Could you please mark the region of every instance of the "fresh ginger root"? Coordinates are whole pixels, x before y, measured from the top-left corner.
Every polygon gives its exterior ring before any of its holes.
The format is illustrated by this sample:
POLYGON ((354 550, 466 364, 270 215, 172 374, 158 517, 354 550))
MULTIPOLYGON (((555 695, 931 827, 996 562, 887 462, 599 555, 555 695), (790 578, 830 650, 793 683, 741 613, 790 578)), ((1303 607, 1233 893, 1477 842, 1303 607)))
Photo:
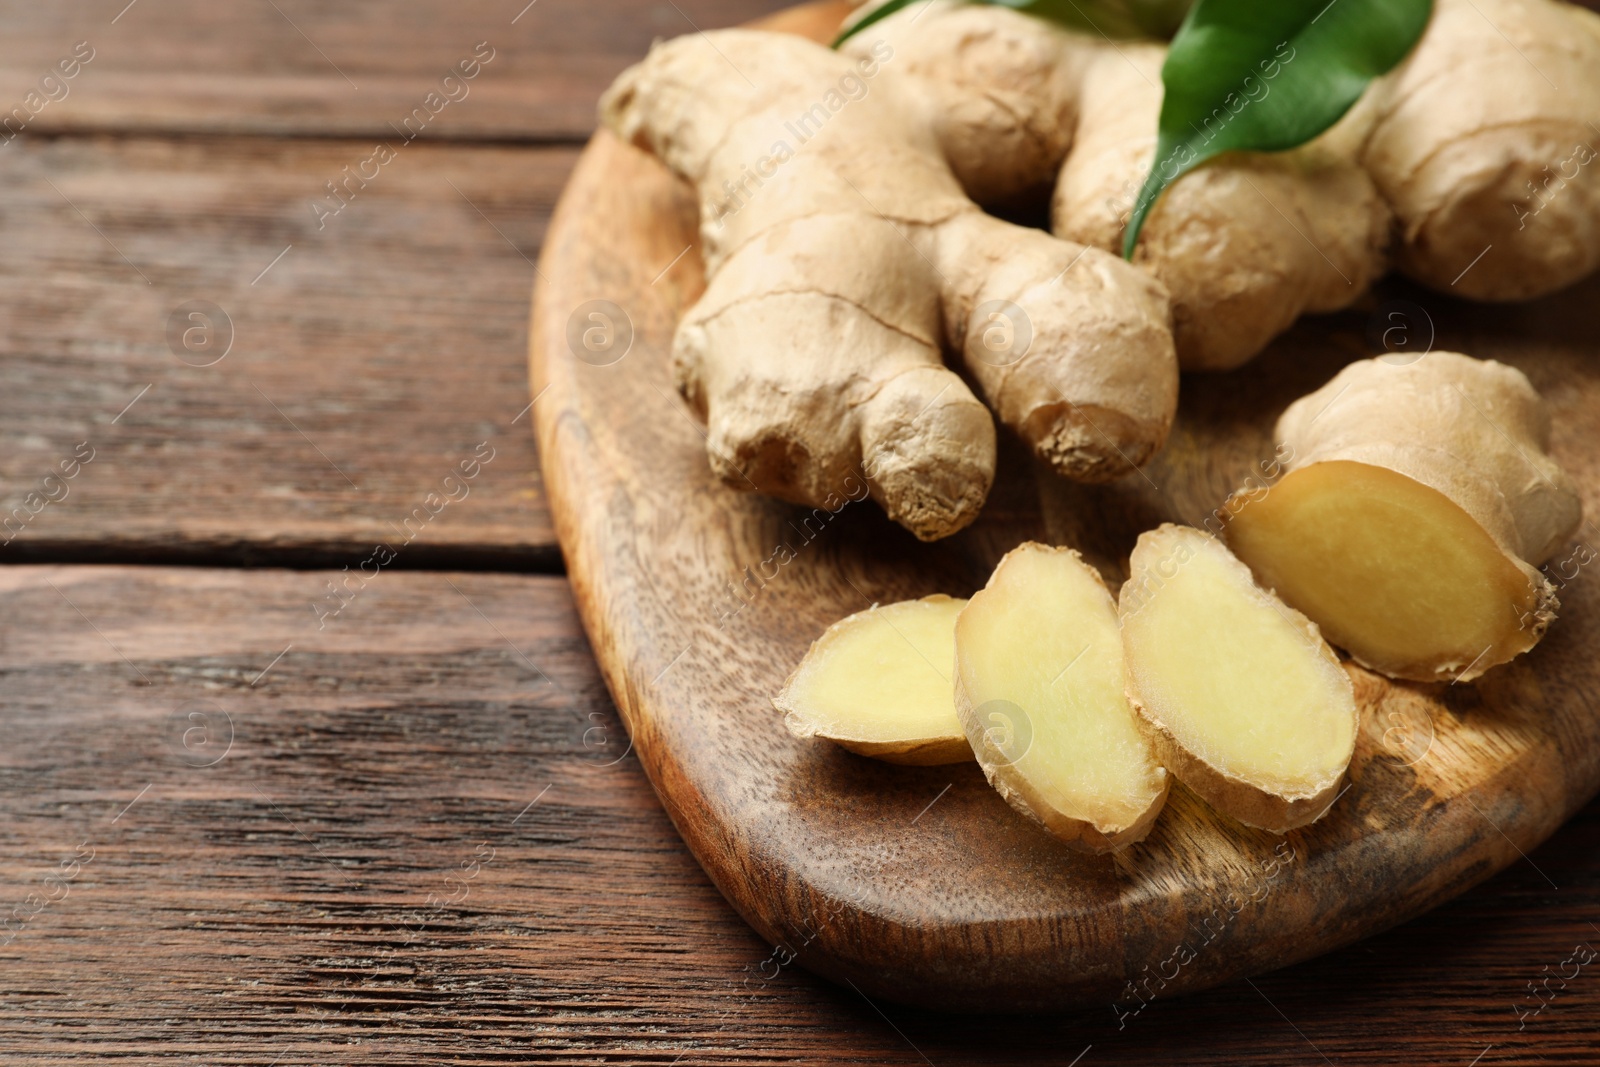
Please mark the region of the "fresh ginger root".
POLYGON ((1563 288, 1600 266, 1600 180, 1592 163, 1600 135, 1593 123, 1600 106, 1600 16, 1576 4, 1549 0, 1435 0, 1433 18, 1413 54, 1377 85, 1375 114, 1359 158, 1396 216, 1396 264, 1402 272, 1436 289, 1483 301, 1526 300, 1563 288))
POLYGON ((895 519, 925 540, 945 536, 973 520, 994 478, 993 421, 961 378, 941 365, 941 350, 959 352, 981 396, 1038 454, 1073 479, 1102 482, 1138 466, 1164 443, 1176 404, 1175 357, 1187 369, 1225 369, 1245 362, 1302 313, 1348 307, 1391 265, 1432 286, 1486 300, 1528 299, 1571 283, 1600 264, 1600 193, 1589 113, 1600 100, 1600 17, 1558 0, 1442 0, 1415 50, 1324 135, 1288 153, 1223 155, 1176 181, 1150 211, 1131 269, 1113 254, 1155 151, 1163 49, 1075 34, 1005 8, 936 0, 899 11, 852 38, 840 54, 795 37, 749 31, 697 34, 666 43, 620 77, 601 102, 605 124, 695 186, 709 287, 678 325, 672 367, 679 390, 707 423, 710 466, 724 482, 830 510, 865 486, 895 519), (974 204, 1006 205, 1052 183, 1056 239, 988 217, 974 204))
MULTIPOLYGON (((1147 459, 1164 441, 1176 407, 1177 371, 1165 293, 1154 279, 1116 257, 988 216, 965 194, 951 166, 1006 174, 1016 158, 1043 174, 1034 145, 978 123, 956 144, 949 93, 935 83, 886 71, 895 54, 888 44, 857 58, 787 35, 731 30, 685 36, 656 46, 644 61, 623 73, 601 101, 602 120, 614 133, 654 154, 698 191, 708 289, 682 319, 673 346, 674 375, 681 392, 707 423, 710 464, 723 482, 818 507, 845 498, 861 477, 890 516, 925 540, 948 535, 974 519, 993 480, 995 445, 992 418, 960 378, 941 364, 941 349, 957 351, 990 405, 1043 458, 1071 477, 1092 481, 1114 478, 1147 459)), ((966 102, 981 111, 981 91, 971 90, 966 102)))
MULTIPOLYGON (((1245 363, 1302 313, 1330 311, 1352 305, 1391 264, 1426 285, 1479 300, 1524 300, 1565 287, 1600 266, 1600 189, 1592 118, 1600 108, 1600 16, 1559 0, 1437 0, 1432 20, 1409 58, 1374 83, 1346 117, 1311 143, 1281 154, 1231 153, 1208 162, 1170 185, 1147 216, 1133 259, 1169 289, 1179 361, 1186 370, 1223 370, 1245 363)), ((1154 162, 1161 98, 1162 45, 1106 43, 1000 7, 934 0, 884 18, 846 44, 858 53, 890 42, 899 71, 943 81, 940 92, 963 107, 944 106, 946 140, 959 143, 970 127, 999 142, 1001 130, 1036 149, 1008 186, 981 167, 957 168, 970 193, 987 204, 1040 184, 1037 174, 1053 160, 1061 167, 1053 204, 1053 229, 1067 239, 1116 253, 1139 189, 1154 162)), ((1239 100, 1261 98, 1293 54, 1287 51, 1251 83, 1241 83, 1239 100)))
POLYGON ((791 733, 803 738, 821 737, 856 753, 899 764, 930 765, 972 760, 972 751, 955 708, 953 693, 954 631, 957 616, 968 601, 936 595, 869 609, 834 623, 811 647, 774 702, 791 733))
POLYGON ((1406 366, 1377 359, 1351 364, 1320 389, 1289 406, 1275 431, 1289 457, 1282 479, 1268 489, 1237 493, 1226 505, 1228 542, 1264 583, 1318 624, 1325 636, 1361 664, 1394 677, 1424 681, 1469 680, 1535 646, 1553 618, 1557 602, 1551 583, 1535 568, 1569 540, 1581 519, 1581 503, 1571 482, 1549 454, 1549 420, 1541 400, 1521 371, 1448 352, 1433 352, 1406 366))
POLYGON ((1109 852, 1144 838, 1165 801, 1169 779, 1139 727, 1124 691, 1122 642, 1114 604, 1098 573, 1071 550, 1026 543, 1006 555, 983 590, 976 593, 956 621, 956 705, 968 739, 989 781, 1013 807, 1036 821, 1077 850, 1109 852))
POLYGON ((1257 585, 1249 570, 1219 540, 1200 530, 1168 524, 1141 536, 1131 556, 1129 580, 1120 591, 1119 608, 1129 695, 1163 765, 1215 808, 1248 825, 1281 833, 1316 820, 1331 806, 1352 756, 1358 722, 1352 682, 1314 624, 1257 585))
MULTIPOLYGON (((1391 218, 1372 181, 1355 160, 1356 134, 1346 122, 1306 145, 1281 153, 1234 153, 1197 168, 1168 187, 1146 218, 1132 261, 1161 279, 1172 295, 1175 341, 1184 370, 1224 370, 1247 362, 1303 313, 1337 311, 1358 300, 1384 271, 1391 218)), ((1120 251, 1124 228, 1139 188, 1153 161, 1162 95, 1160 71, 1166 48, 1154 45, 1130 45, 1098 57, 1083 85, 1083 109, 1073 150, 1063 166, 1051 210, 1055 232, 1093 246, 1120 251)))

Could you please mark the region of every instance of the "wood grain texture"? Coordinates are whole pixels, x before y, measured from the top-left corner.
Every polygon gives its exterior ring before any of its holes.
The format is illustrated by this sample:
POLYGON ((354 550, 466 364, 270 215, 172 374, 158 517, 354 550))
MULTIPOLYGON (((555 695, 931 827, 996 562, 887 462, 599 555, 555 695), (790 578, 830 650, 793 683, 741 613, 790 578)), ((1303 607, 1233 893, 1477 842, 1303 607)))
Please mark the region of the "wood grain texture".
MULTIPOLYGON (((973 528, 941 544, 921 545, 865 504, 834 517, 731 491, 711 478, 699 429, 670 389, 666 359, 675 320, 703 285, 694 257, 694 201, 656 162, 601 132, 580 161, 547 239, 531 337, 535 412, 548 492, 582 616, 644 766, 686 841, 730 901, 766 938, 797 943, 802 964, 877 997, 948 1010, 1017 1010, 1100 1004, 1197 989, 1305 959, 1401 922, 1471 887, 1539 843, 1600 788, 1599 583, 1584 573, 1562 590, 1563 617, 1539 650, 1471 686, 1405 686, 1359 671, 1357 697, 1364 713, 1348 789, 1322 821, 1281 838, 1225 820, 1184 790, 1177 790, 1148 840, 1112 857, 1075 854, 1010 811, 972 766, 916 769, 887 766, 787 735, 769 701, 817 633, 873 602, 974 591, 1003 551, 1028 538, 1078 547, 1116 586, 1138 533, 1163 521, 1199 522, 1271 452, 1270 430, 1279 411, 1366 351, 1362 313, 1303 323, 1241 374, 1188 379, 1173 440, 1148 470, 1106 487, 1079 487, 1042 472, 1009 449, 986 513, 973 528), (577 359, 569 332, 592 300, 611 300, 632 323, 632 348, 608 366, 577 359)), ((1600 503, 1600 369, 1583 328, 1600 280, 1522 309, 1483 310, 1412 292, 1433 311, 1438 346, 1504 360, 1525 370, 1553 407, 1556 455, 1581 486, 1590 515, 1600 503)))
MULTIPOLYGON (((95 1058, 119 1063, 307 1067, 395 1064, 880 1064, 1221 1065, 1348 1064, 1452 1067, 1590 1062, 1600 1022, 1600 977, 1592 966, 1537 1001, 1528 993, 1582 942, 1600 947, 1600 806, 1593 806, 1504 874, 1405 928, 1310 963, 1190 998, 1159 997, 1121 1026, 1108 1003, 1071 1015, 983 1021, 902 1009, 813 977, 748 930, 683 848, 627 746, 561 579, 470 574, 384 574, 320 633, 307 606, 336 574, 154 567, 1 567, 0 817, 0 1044, 6 1064, 56 1067, 95 1058)), ((914 829, 941 838, 937 805, 914 829)))
POLYGON ((489 42, 497 56, 474 82, 466 99, 447 108, 422 136, 450 140, 563 140, 585 137, 595 128, 595 100, 619 71, 644 54, 653 39, 737 24, 785 6, 782 0, 607 0, 603 3, 512 0, 460 0, 447 4, 415 0, 347 0, 333 5, 309 0, 256 0, 224 4, 195 0, 64 0, 46 4, 7 0, 0 8, 0 115, 17 106, 79 41, 89 41, 96 56, 68 86, 67 96, 40 108, 27 127, 34 133, 243 133, 294 136, 386 137, 479 41, 489 42))
POLYGON ((615 0, 603 4, 516 0, 460 0, 446 4, 409 0, 349 0, 336 4, 283 0, 220 4, 194 0, 81 0, 45 4, 9 0, 0 6, 0 115, 17 106, 79 41, 88 41, 95 56, 66 87, 66 96, 36 109, 29 132, 243 133, 305 136, 392 137, 393 131, 479 42, 487 42, 495 56, 421 135, 434 140, 560 140, 586 136, 594 129, 595 100, 618 72, 645 53, 653 39, 736 24, 783 6, 781 0, 615 0))
POLYGON ((576 154, 568 148, 407 145, 336 213, 320 218, 311 208, 328 182, 372 155, 370 141, 179 140, 97 137, 18 141, 0 153, 6 192, 0 260, 0 518, 0 562, 31 558, 274 561, 355 566, 377 541, 411 540, 396 565, 552 566, 557 560, 524 409, 527 290, 549 212, 576 154), (220 362, 204 367, 226 339, 223 327, 185 339, 181 308, 198 299, 222 309, 232 323, 232 345, 220 362), (484 441, 497 454, 463 490, 443 483, 484 441), (95 458, 63 487, 45 480, 86 441, 95 458), (432 515, 432 492, 456 497, 432 515))

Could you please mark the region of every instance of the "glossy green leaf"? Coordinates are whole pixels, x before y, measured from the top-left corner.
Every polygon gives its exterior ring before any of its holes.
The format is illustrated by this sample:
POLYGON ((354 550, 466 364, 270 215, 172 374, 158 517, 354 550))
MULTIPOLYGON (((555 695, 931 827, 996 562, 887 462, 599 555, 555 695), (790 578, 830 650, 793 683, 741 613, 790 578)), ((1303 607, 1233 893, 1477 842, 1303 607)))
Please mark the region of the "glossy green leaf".
POLYGON ((1123 255, 1131 257, 1148 210, 1170 183, 1205 161, 1227 151, 1282 151, 1308 142, 1336 123, 1358 99, 1372 79, 1389 71, 1410 51, 1425 28, 1433 9, 1429 0, 1202 0, 1188 14, 1173 41, 1162 71, 1164 94, 1155 161, 1139 194, 1124 235, 1123 255))

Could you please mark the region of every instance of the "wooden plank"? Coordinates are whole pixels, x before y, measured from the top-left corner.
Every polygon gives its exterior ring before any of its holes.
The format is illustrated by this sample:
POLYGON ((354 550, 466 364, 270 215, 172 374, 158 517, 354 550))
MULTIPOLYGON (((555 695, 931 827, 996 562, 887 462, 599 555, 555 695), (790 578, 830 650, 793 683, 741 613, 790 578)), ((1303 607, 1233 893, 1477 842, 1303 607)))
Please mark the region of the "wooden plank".
POLYGON ((422 135, 448 139, 574 139, 593 131, 595 99, 622 68, 645 53, 652 39, 737 24, 785 6, 782 0, 609 0, 605 4, 517 0, 458 0, 447 5, 408 0, 327 5, 310 0, 261 0, 227 5, 195 0, 67 0, 46 4, 9 0, 0 4, 0 115, 21 104, 78 41, 88 41, 96 54, 59 100, 46 103, 29 120, 33 132, 140 131, 386 137, 480 40, 494 48, 495 57, 469 87, 465 98, 444 108, 422 135))
POLYGON ((5 239, 0 248, 0 544, 0 559, 143 559, 351 564, 382 540, 400 551, 397 565, 555 566, 556 556, 525 410, 529 397, 524 364, 528 295, 547 218, 575 156, 570 148, 414 144, 400 149, 341 205, 324 187, 372 157, 372 142, 92 138, 20 139, 0 156, 5 239), (224 310, 233 329, 232 347, 212 366, 227 333, 215 311, 212 333, 185 311, 196 300, 224 310), (477 457, 476 478, 459 477, 477 457))
POLYGON ((1525 861, 1421 921, 1315 962, 1190 998, 1157 997, 1121 1022, 1110 1004, 1070 1016, 979 1020, 907 1011, 814 978, 750 932, 683 850, 620 732, 561 580, 542 577, 383 573, 320 632, 309 607, 332 575, 284 571, 20 566, 0 569, 0 671, 6 679, 0 709, 0 942, 0 1043, 7 1064, 67 1064, 92 1055, 143 1063, 225 1063, 251 1067, 409 1063, 894 1064, 1016 1064, 1436 1065, 1588 1063, 1600 1022, 1600 970, 1569 963, 1575 944, 1600 945, 1600 806, 1592 806, 1525 861))
POLYGON ((447 139, 569 139, 585 137, 594 127, 595 99, 622 68, 644 54, 653 39, 741 23, 782 6, 781 0, 616 0, 604 4, 474 0, 443 4, 421 2, 320 4, 312 0, 279 0, 221 5, 198 0, 83 0, 44 4, 10 0, 0 4, 0 115, 26 103, 29 92, 40 92, 26 117, 31 132, 185 132, 388 137, 431 91, 459 96, 428 122, 422 136, 447 139), (494 56, 463 89, 440 81, 482 41, 494 56), (83 40, 93 56, 73 79, 40 88, 39 82, 83 40))

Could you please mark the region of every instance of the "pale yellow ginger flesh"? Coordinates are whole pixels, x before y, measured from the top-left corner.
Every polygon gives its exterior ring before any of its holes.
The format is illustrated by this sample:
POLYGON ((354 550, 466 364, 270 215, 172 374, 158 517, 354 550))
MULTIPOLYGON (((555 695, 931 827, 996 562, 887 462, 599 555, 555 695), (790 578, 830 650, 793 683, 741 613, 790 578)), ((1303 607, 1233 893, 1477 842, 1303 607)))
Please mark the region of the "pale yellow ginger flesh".
POLYGON ((812 646, 774 703, 785 715, 787 728, 798 737, 821 737, 860 754, 900 764, 927 765, 971 760, 972 752, 955 709, 953 694, 954 627, 966 600, 938 595, 871 608, 833 624, 812 646))
POLYGON ((1409 675, 1411 664, 1431 664, 1422 673, 1433 676, 1500 663, 1533 646, 1544 627, 1518 624, 1538 617, 1547 600, 1542 581, 1518 566, 1465 511, 1443 494, 1391 470, 1354 462, 1326 462, 1289 474, 1262 499, 1240 513, 1229 537, 1267 583, 1321 622, 1328 639, 1375 667, 1409 675))
POLYGON ((1028 542, 1006 555, 984 589, 973 596, 956 623, 956 704, 968 738, 990 782, 1010 804, 1077 849, 1106 853, 1144 838, 1165 800, 1169 779, 1139 727, 1124 692, 1122 643, 1113 602, 1100 576, 1073 551, 1028 542))
POLYGON ((1552 586, 1536 567, 1569 541, 1581 518, 1581 504, 1569 479, 1549 454, 1549 415, 1526 377, 1513 368, 1452 353, 1433 352, 1408 365, 1377 359, 1353 363, 1322 388, 1290 406, 1278 423, 1279 449, 1289 457, 1284 477, 1269 489, 1235 494, 1226 507, 1228 543, 1265 584, 1316 622, 1328 638, 1365 666, 1404 679, 1466 682, 1536 645, 1558 607, 1552 586))
POLYGON ((1314 624, 1255 583, 1250 571, 1219 540, 1199 530, 1168 524, 1141 536, 1130 559, 1130 578, 1118 599, 1129 695, 1164 766, 1212 806, 1246 824, 1281 833, 1316 820, 1331 806, 1352 756, 1358 722, 1352 682, 1314 624))

